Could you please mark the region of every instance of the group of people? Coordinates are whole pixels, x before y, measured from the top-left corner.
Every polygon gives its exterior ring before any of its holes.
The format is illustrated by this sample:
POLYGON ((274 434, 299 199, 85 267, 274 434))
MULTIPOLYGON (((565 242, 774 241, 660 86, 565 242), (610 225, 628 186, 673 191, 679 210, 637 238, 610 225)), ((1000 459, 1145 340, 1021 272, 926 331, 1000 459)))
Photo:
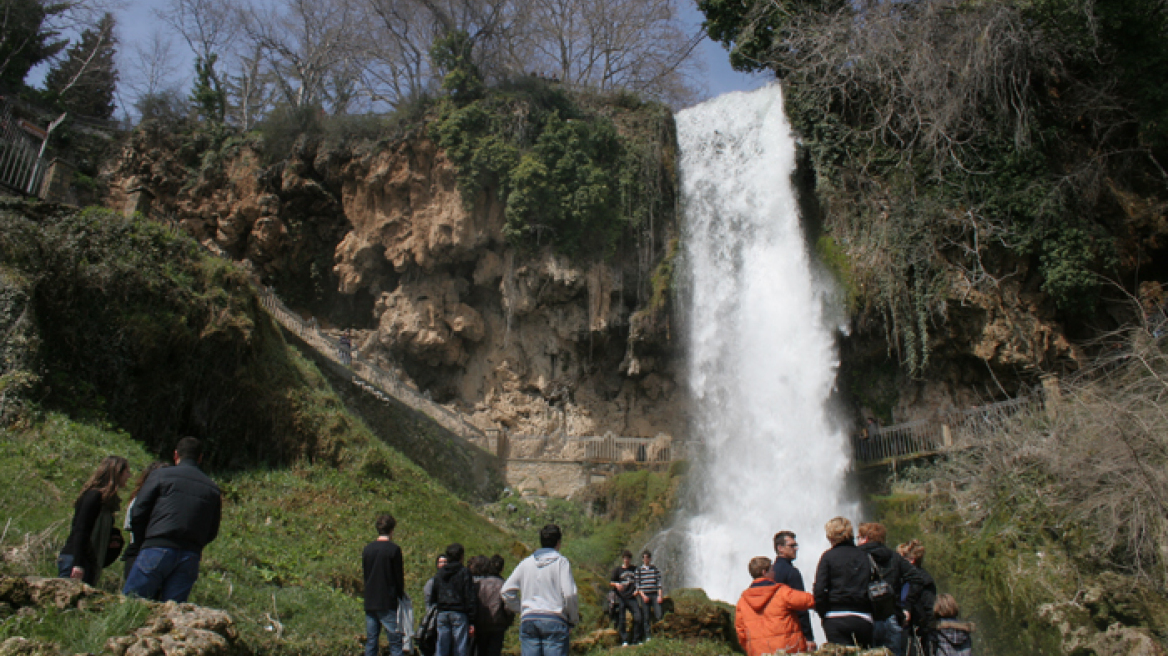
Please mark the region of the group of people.
POLYGON ((612 571, 609 581, 608 609, 623 646, 645 642, 651 638, 651 622, 661 619, 664 591, 661 571, 652 563, 652 554, 647 549, 641 553, 642 564, 636 567, 632 563, 632 553, 624 549, 621 554, 621 563, 612 571), (626 629, 626 622, 630 614, 632 619, 630 628, 626 629))
MULTIPOLYGON (((828 644, 888 647, 897 656, 958 656, 971 654, 972 625, 958 620, 958 604, 950 594, 937 594, 935 582, 924 567, 925 547, 915 539, 894 550, 885 545, 886 528, 878 523, 861 523, 857 542, 850 520, 836 516, 824 526, 831 547, 818 562, 811 593, 806 592, 800 571, 793 565, 799 547, 794 532, 781 531, 774 536, 775 559, 755 557, 747 564, 752 582, 738 601, 735 623, 739 641, 748 656, 813 651, 816 647, 809 611, 817 610, 828 644)), ((123 593, 161 601, 186 601, 196 581, 203 548, 218 536, 223 497, 217 485, 199 469, 203 445, 194 437, 180 439, 174 452, 174 465, 157 461, 140 473, 122 522, 131 539, 128 545, 115 525, 120 493, 132 474, 125 457, 106 456, 77 496, 70 533, 57 561, 59 575, 96 585, 104 568, 121 556, 125 563, 123 593)), ((570 629, 579 622, 577 591, 569 561, 560 552, 562 531, 551 523, 539 531, 540 548, 521 562, 504 582, 502 556, 475 556, 464 566, 464 546, 452 543, 436 560, 438 571, 425 587, 426 606, 436 613, 438 656, 499 656, 504 634, 518 613, 522 656, 567 656, 570 629)), ((402 655, 404 633, 412 629, 412 619, 401 616, 406 607, 402 552, 392 539, 397 520, 385 513, 375 520, 378 537, 362 551, 366 624, 365 656, 378 656, 381 630, 387 631, 391 656, 402 655)), ((648 641, 651 622, 660 618, 664 592, 661 575, 649 551, 642 552, 642 565, 634 566, 628 550, 610 577, 610 609, 624 645, 648 641)))
POLYGON ((174 465, 156 461, 142 471, 131 494, 122 525, 131 538, 128 546, 116 523, 120 502, 119 491, 126 486, 131 474, 128 460, 119 456, 106 456, 88 479, 74 503, 74 514, 69 535, 56 561, 60 577, 77 579, 96 586, 103 570, 120 558, 125 562, 123 593, 161 601, 185 602, 198 578, 202 549, 217 537, 221 517, 222 495, 217 485, 198 468, 202 458, 202 445, 197 438, 185 437, 179 441, 174 452, 174 465))
MULTIPOLYGON (((515 615, 520 614, 520 642, 523 656, 568 656, 570 628, 579 622, 577 591, 569 562, 559 551, 563 536, 558 526, 550 524, 540 530, 540 548, 519 564, 505 582, 501 576, 505 562, 501 556, 474 556, 463 566, 465 548, 459 543, 450 544, 436 559, 437 573, 423 586, 427 613, 436 613, 437 637, 434 653, 438 656, 499 656, 502 650, 504 632, 512 625, 515 615)), ((379 537, 365 547, 362 557, 365 588, 366 656, 379 656, 381 631, 386 631, 390 656, 402 656, 406 634, 412 629, 412 605, 405 594, 401 549, 392 540, 396 519, 385 513, 374 522, 379 537)))
POLYGON ((937 594, 935 582, 924 568, 925 547, 916 539, 901 545, 894 551, 885 545, 886 529, 881 523, 861 523, 857 543, 850 520, 836 516, 824 526, 831 548, 821 556, 810 593, 805 590, 801 572, 793 565, 799 546, 792 531, 776 532, 773 543, 777 558, 755 557, 747 564, 752 582, 737 602, 735 622, 738 639, 748 656, 759 656, 781 650, 791 654, 816 650, 809 611, 813 609, 819 614, 827 643, 864 647, 885 647, 897 656, 969 656, 973 625, 958 620, 959 606, 950 594, 937 594))

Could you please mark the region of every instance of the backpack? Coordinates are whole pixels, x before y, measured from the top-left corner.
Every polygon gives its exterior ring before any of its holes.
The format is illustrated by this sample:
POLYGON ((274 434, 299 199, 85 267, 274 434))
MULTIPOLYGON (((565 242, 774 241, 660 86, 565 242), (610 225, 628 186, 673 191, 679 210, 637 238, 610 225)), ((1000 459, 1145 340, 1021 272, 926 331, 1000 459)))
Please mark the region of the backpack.
POLYGON ((891 585, 882 578, 880 569, 870 554, 869 559, 871 567, 871 575, 868 587, 868 596, 871 603, 873 620, 879 622, 893 616, 897 609, 896 594, 891 585))
POLYGON ((414 637, 414 643, 420 653, 424 656, 433 656, 436 650, 438 635, 438 610, 436 604, 428 609, 414 637))

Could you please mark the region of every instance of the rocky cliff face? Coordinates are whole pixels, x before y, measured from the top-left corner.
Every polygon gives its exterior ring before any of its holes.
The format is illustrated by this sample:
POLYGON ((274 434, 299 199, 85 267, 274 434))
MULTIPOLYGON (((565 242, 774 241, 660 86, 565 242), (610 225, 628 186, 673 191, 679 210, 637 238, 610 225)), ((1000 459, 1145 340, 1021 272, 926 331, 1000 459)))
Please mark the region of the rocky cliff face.
POLYGON ((667 307, 658 302, 650 309, 650 278, 677 230, 672 217, 623 240, 629 245, 604 258, 570 259, 546 249, 530 252, 512 247, 502 237, 504 206, 490 189, 473 200, 462 197, 455 169, 424 132, 377 144, 337 145, 301 139, 288 160, 264 167, 255 145, 242 140, 206 145, 200 157, 183 156, 190 147, 173 134, 148 128, 135 133, 107 174, 113 207, 139 207, 149 200, 153 214, 172 218, 208 247, 250 266, 290 304, 318 317, 326 327, 351 328, 359 351, 416 384, 434 398, 466 414, 481 428, 501 427, 518 434, 680 434, 684 414, 674 368, 676 348, 667 307))

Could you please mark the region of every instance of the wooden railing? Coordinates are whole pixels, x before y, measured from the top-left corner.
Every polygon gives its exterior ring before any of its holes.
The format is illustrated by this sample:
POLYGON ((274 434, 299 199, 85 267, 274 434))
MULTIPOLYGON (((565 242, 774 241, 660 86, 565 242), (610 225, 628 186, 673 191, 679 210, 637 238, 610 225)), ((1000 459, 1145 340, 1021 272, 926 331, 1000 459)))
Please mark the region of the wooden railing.
POLYGON ((1029 395, 949 413, 939 420, 919 420, 879 428, 876 435, 858 435, 853 438, 853 446, 856 460, 863 464, 875 464, 927 456, 952 448, 961 448, 1000 426, 1003 419, 1043 401, 1039 395, 1029 395))

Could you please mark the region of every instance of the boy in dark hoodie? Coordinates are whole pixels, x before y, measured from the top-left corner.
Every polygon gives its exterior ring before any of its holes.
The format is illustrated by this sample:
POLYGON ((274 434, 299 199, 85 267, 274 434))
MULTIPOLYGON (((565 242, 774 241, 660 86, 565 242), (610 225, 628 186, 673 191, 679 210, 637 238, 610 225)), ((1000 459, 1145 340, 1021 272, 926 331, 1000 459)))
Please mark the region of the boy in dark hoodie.
POLYGON ((881 523, 862 523, 859 527, 859 548, 872 558, 879 570, 879 575, 897 595, 897 609, 891 616, 886 618, 874 617, 872 647, 885 647, 891 650, 894 656, 905 656, 905 645, 903 628, 911 619, 911 613, 907 611, 917 602, 916 596, 927 582, 922 574, 899 554, 883 544, 888 533, 881 523), (903 604, 899 597, 902 587, 907 583, 917 587, 911 589, 903 604))
POLYGON ((470 638, 473 631, 469 620, 477 614, 477 597, 473 577, 467 568, 463 566, 464 549, 461 544, 455 543, 448 546, 446 551, 447 563, 436 574, 433 587, 428 602, 436 605, 438 609, 438 638, 436 656, 469 656, 470 638))
POLYGON ((930 653, 936 656, 972 656, 972 643, 971 636, 975 627, 971 622, 962 622, 958 620, 959 610, 958 604, 953 596, 948 594, 940 594, 934 606, 934 614, 936 622, 930 636, 930 653))

